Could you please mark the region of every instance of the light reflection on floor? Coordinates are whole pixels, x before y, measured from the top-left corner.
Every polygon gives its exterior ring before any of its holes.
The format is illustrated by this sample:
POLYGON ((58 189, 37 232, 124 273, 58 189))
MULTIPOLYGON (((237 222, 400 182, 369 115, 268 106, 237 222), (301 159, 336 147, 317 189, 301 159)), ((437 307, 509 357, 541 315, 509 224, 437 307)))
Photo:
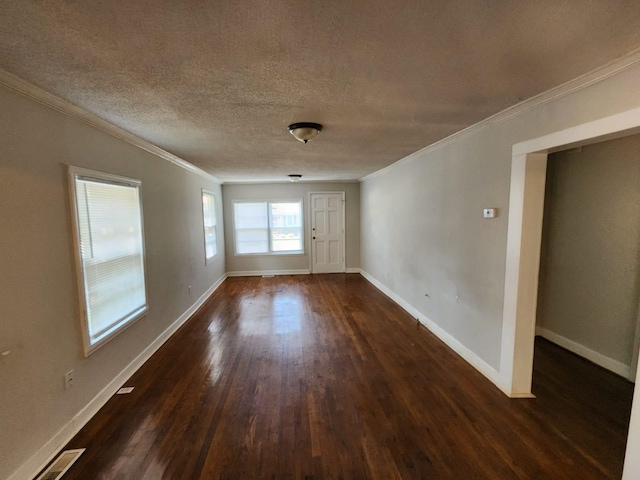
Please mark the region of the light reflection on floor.
POLYGON ((225 357, 224 356, 224 348, 222 342, 217 342, 209 347, 209 358, 208 360, 210 367, 207 377, 210 385, 216 384, 219 380, 223 371, 224 365, 223 361, 225 357))
POLYGON ((276 290, 259 297, 246 297, 240 303, 240 314, 238 319, 239 333, 246 336, 279 335, 286 335, 300 331, 304 312, 304 302, 301 296, 294 292, 285 292, 276 290), (256 303, 262 304, 263 308, 257 309, 265 313, 256 316, 256 303))
POLYGON ((303 313, 302 300, 298 295, 287 293, 279 293, 274 296, 272 307, 272 313, 274 326, 274 330, 277 335, 282 335, 294 332, 300 331, 303 313))
POLYGON ((210 366, 207 377, 210 385, 216 384, 220 379, 225 366, 224 362, 225 358, 225 343, 220 341, 222 333, 221 322, 221 318, 214 318, 209 325, 207 329, 209 344, 207 348, 208 363, 210 366))

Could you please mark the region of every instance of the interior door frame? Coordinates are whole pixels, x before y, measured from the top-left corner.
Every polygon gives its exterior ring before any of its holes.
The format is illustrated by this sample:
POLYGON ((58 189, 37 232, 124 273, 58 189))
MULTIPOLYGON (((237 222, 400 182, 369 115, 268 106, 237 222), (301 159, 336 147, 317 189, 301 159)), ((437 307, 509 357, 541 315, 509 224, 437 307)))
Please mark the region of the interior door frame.
POLYGON ((636 324, 635 335, 632 354, 632 358, 629 375, 629 380, 634 381, 637 375, 638 366, 640 354, 640 299, 639 297, 638 312, 637 310, 636 324))
POLYGON ((314 195, 341 194, 342 208, 342 265, 341 272, 346 272, 346 210, 345 206, 346 202, 345 196, 345 191, 310 191, 308 194, 308 216, 309 220, 308 231, 311 244, 310 244, 309 271, 314 274, 313 265, 314 265, 315 245, 313 239, 313 208, 312 199, 314 195))
POLYGON ((532 397, 531 387, 533 370, 533 350, 535 334, 537 300, 547 157, 549 153, 640 133, 640 107, 514 145, 512 149, 512 162, 507 239, 500 374, 500 387, 513 398, 532 397))

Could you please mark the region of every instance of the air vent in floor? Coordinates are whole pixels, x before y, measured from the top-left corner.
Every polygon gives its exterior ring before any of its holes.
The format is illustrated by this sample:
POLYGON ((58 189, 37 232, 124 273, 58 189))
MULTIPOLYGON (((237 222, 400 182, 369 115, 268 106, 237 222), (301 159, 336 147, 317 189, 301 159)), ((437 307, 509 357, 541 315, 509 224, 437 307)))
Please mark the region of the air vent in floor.
POLYGON ((86 449, 65 450, 58 457, 36 480, 57 480, 61 478, 86 449))

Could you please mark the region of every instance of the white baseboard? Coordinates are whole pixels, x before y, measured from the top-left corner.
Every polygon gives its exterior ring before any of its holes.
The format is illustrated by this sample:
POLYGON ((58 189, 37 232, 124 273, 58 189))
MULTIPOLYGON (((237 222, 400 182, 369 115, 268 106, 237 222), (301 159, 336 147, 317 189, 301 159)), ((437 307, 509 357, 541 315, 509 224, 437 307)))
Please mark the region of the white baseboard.
POLYGON ((536 326, 536 335, 540 336, 596 364, 625 378, 629 379, 631 372, 631 367, 623 363, 610 358, 574 341, 553 332, 543 327, 536 326))
POLYGON ((419 321, 435 335, 460 356, 489 380, 493 383, 504 393, 508 396, 512 395, 501 383, 499 372, 488 364, 447 332, 386 286, 365 271, 361 270, 361 275, 411 315, 419 321))
POLYGON ((196 311, 213 293, 223 282, 227 276, 223 274, 204 294, 132 361, 79 412, 26 462, 7 479, 10 480, 21 480, 34 478, 88 422, 107 402, 124 383, 174 334, 196 311))
MULTIPOLYGON (((267 270, 245 271, 233 271, 227 272, 227 277, 257 276, 286 275, 307 275, 312 273, 309 269, 297 269, 295 270, 267 270)), ((346 268, 345 273, 361 273, 361 268, 346 268)))
POLYGON ((286 275, 301 275, 310 274, 310 269, 296 269, 294 270, 269 270, 247 271, 231 271, 226 274, 229 277, 256 276, 286 275))

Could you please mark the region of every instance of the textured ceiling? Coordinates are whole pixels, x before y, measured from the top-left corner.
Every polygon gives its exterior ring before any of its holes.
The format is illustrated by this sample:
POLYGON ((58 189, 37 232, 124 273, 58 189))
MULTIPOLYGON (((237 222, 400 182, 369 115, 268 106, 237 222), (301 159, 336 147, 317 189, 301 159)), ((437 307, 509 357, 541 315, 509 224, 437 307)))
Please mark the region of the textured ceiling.
POLYGON ((587 72, 640 47, 640 2, 605 0, 552 0, 531 2, 512 0, 404 0, 400 2, 368 0, 224 0, 220 1, 132 0, 39 1, 0 0, 0 67, 147 140, 226 181, 283 180, 290 173, 301 173, 304 180, 344 180, 360 178, 505 108, 587 72), (297 120, 324 123, 324 131, 306 146, 292 139, 285 127, 297 120))

